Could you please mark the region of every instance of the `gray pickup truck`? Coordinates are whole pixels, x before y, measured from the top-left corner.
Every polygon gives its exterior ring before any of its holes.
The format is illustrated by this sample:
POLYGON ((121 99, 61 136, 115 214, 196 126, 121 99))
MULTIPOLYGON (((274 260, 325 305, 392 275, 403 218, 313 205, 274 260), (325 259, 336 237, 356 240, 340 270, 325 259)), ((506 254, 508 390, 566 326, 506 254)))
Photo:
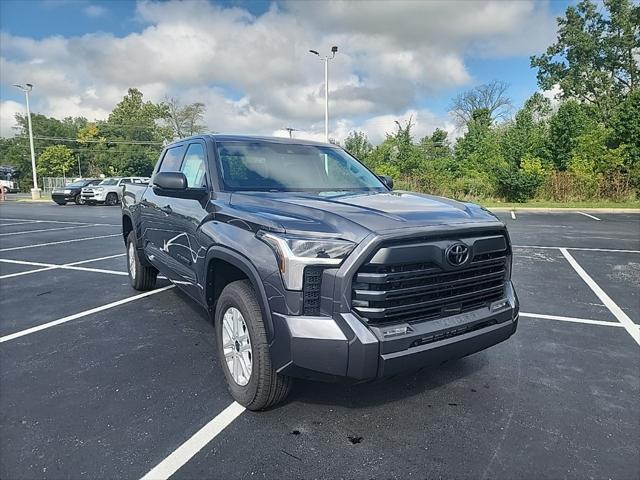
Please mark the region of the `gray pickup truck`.
POLYGON ((511 280, 512 247, 504 224, 488 211, 476 205, 427 195, 393 190, 391 178, 377 176, 339 146, 290 139, 223 135, 205 135, 183 139, 164 148, 149 185, 126 184, 123 199, 123 236, 126 245, 131 285, 138 290, 153 289, 159 271, 212 314, 218 356, 232 396, 248 409, 261 410, 282 401, 290 391, 293 377, 327 380, 365 381, 462 357, 504 341, 516 331, 519 305, 511 280))

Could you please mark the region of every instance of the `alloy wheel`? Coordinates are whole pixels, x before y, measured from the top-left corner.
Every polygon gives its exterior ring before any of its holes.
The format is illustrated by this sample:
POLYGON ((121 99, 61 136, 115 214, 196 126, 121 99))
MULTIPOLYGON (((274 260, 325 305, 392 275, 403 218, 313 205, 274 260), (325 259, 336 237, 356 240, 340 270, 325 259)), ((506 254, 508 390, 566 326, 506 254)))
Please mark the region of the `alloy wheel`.
POLYGON ((242 313, 236 307, 229 307, 224 314, 222 322, 222 331, 223 351, 228 370, 231 376, 236 383, 241 386, 247 385, 250 381, 252 370, 252 360, 253 356, 251 343, 248 330, 242 313))

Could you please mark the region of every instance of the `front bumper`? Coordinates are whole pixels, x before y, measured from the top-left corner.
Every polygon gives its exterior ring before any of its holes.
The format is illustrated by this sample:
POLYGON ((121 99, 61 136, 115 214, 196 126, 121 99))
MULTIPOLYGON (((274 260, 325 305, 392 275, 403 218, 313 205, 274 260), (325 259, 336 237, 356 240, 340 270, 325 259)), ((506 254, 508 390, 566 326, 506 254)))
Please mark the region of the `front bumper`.
POLYGON ((78 193, 65 194, 56 192, 51 195, 53 201, 58 202, 64 201, 67 202, 71 202, 75 200, 76 196, 78 193))
POLYGON ((319 380, 333 380, 344 378, 354 381, 365 381, 423 367, 436 365, 475 353, 508 339, 517 329, 519 303, 510 281, 505 290, 506 305, 495 312, 488 307, 440 319, 408 324, 395 324, 391 327, 377 327, 367 326, 352 313, 341 313, 333 317, 290 316, 276 313, 272 313, 278 348, 272 349, 274 363, 281 374, 319 380), (385 330, 408 326, 407 333, 385 338, 385 330))
POLYGON ((106 198, 106 194, 95 193, 93 194, 87 194, 83 193, 82 195, 82 199, 88 202, 105 202, 106 198))

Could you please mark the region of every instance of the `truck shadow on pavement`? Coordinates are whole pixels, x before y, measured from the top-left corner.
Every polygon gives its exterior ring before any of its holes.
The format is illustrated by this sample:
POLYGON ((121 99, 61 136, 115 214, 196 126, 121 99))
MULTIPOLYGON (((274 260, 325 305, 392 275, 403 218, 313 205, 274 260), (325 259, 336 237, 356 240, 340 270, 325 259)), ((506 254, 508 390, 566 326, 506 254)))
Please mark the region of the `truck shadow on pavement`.
MULTIPOLYGON (((486 355, 480 352, 470 357, 454 360, 440 365, 428 367, 390 377, 359 384, 337 383, 328 383, 305 380, 296 380, 291 395, 286 403, 297 402, 309 404, 332 405, 358 409, 364 407, 377 406, 401 400, 428 392, 436 393, 441 388, 453 383, 471 376, 483 369, 488 362, 486 355)), ((479 388, 488 388, 488 384, 479 385, 479 388)))

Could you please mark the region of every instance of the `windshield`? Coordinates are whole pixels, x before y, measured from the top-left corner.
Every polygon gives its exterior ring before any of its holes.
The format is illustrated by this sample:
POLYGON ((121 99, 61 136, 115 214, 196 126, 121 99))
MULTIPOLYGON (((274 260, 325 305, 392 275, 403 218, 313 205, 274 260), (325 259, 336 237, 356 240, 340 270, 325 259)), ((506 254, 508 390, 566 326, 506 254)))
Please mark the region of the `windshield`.
POLYGON ((377 177, 356 160, 341 149, 335 147, 276 143, 255 141, 218 142, 218 164, 225 190, 238 191, 315 191, 322 192, 347 191, 386 191, 387 189, 377 177))
POLYGON ((119 180, 120 179, 110 178, 102 181, 99 185, 117 185, 117 184, 119 180))

